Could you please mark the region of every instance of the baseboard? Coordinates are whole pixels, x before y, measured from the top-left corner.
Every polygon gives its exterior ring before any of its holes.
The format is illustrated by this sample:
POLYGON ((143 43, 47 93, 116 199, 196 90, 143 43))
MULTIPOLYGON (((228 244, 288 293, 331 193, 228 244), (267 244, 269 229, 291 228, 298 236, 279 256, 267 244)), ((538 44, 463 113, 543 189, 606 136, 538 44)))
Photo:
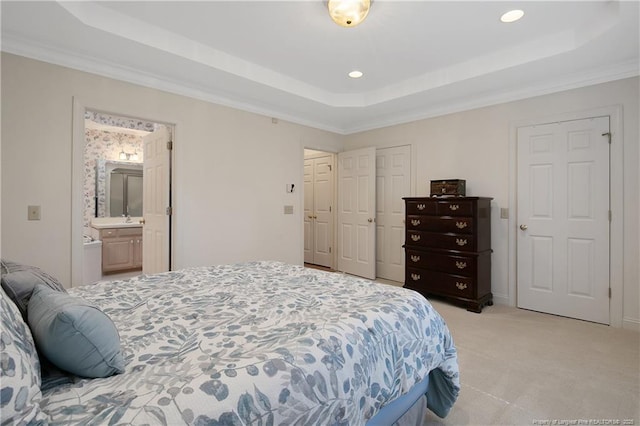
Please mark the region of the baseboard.
POLYGON ((510 306, 509 299, 508 295, 498 294, 494 293, 493 296, 493 302, 496 304, 510 306))
POLYGON ((634 318, 624 317, 623 320, 622 328, 625 329, 636 331, 640 331, 640 319, 634 318))

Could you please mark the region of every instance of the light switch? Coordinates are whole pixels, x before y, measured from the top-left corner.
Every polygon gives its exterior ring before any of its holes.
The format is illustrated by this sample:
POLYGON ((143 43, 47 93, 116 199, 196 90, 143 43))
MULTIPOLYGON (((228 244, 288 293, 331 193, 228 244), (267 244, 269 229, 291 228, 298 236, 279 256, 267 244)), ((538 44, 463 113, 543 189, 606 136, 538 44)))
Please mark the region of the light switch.
POLYGON ((507 208, 501 208, 500 211, 500 218, 503 219, 508 219, 509 217, 509 209, 507 208))
POLYGON ((284 208, 284 214, 293 214, 293 205, 285 205, 284 208))
POLYGON ((40 220, 41 218, 41 207, 39 206, 28 206, 28 220, 40 220))

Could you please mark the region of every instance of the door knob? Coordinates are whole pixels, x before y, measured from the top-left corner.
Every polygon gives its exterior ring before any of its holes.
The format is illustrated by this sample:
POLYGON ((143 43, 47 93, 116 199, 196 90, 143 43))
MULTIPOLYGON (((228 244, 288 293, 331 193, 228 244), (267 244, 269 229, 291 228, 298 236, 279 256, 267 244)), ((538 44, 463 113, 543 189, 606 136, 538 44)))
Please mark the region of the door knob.
POLYGON ((521 231, 522 229, 523 231, 528 229, 528 226, 524 224, 521 224, 520 227, 521 231))
POLYGON ((146 222, 144 218, 142 219, 140 219, 139 222, 140 224, 144 225, 146 222))
POLYGON ((368 218, 368 222, 371 223, 373 222, 373 219, 372 218, 368 218))

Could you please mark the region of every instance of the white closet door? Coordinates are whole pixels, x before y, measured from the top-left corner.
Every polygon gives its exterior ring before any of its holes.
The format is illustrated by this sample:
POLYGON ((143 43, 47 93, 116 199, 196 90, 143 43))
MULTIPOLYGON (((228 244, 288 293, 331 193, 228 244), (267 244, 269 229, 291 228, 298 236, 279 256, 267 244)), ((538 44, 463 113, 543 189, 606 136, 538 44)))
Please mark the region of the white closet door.
POLYGON ((338 153, 338 269, 345 272, 371 279, 375 279, 376 270, 375 251, 375 199, 376 195, 375 160, 376 152, 375 148, 366 148, 357 150, 338 153))
POLYGON ((396 147, 380 149, 376 150, 376 223, 377 227, 376 244, 377 277, 400 282, 404 282, 404 276, 405 256, 403 247, 405 236, 405 205, 402 198, 410 195, 410 171, 411 147, 407 145, 396 147))
POLYGON ((333 216, 332 208, 334 183, 333 174, 333 156, 327 156, 314 159, 313 188, 313 247, 313 263, 317 265, 328 267, 332 267, 332 256, 333 216))
POLYGON ((314 163, 313 159, 305 159, 304 162, 304 263, 314 263, 314 254, 313 250, 314 244, 313 219, 313 201, 314 197, 313 186, 313 175, 314 163))

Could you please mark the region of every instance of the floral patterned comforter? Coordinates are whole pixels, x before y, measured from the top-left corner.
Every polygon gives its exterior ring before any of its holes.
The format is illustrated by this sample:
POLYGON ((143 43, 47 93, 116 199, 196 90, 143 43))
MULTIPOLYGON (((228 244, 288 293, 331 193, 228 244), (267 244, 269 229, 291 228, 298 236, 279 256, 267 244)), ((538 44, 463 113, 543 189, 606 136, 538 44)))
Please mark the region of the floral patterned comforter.
POLYGON ((105 424, 288 425, 338 424, 362 425, 388 403, 405 393, 435 369, 439 370, 443 392, 456 395, 459 389, 457 357, 450 334, 442 318, 422 296, 415 292, 341 274, 324 272, 277 262, 252 262, 242 264, 195 268, 76 288, 69 291, 100 306, 112 319, 119 330, 126 366, 126 373, 103 379, 80 379, 44 392, 42 406, 53 423, 105 424))

